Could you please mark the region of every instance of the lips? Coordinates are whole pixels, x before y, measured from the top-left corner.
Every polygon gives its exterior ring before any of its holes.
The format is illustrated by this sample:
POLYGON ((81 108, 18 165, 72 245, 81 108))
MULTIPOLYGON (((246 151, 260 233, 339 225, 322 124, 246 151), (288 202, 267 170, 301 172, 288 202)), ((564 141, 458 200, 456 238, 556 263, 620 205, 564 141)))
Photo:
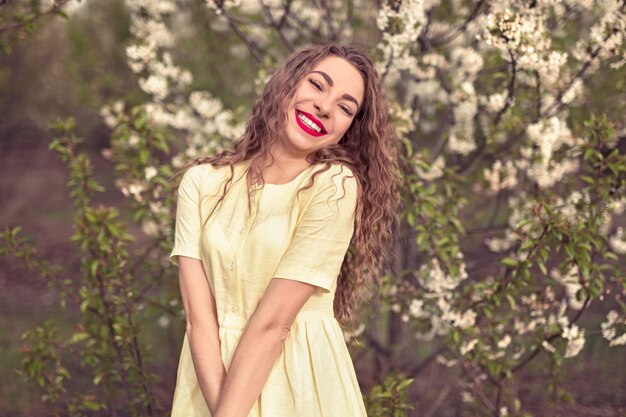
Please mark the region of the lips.
POLYGON ((322 122, 321 122, 312 115, 304 111, 296 109, 295 114, 296 121, 301 128, 306 132, 311 135, 317 137, 327 134, 327 131, 325 127, 322 122), (298 118, 298 113, 302 113, 304 115, 320 127, 321 131, 322 132, 318 132, 314 130, 301 121, 299 117, 298 118))

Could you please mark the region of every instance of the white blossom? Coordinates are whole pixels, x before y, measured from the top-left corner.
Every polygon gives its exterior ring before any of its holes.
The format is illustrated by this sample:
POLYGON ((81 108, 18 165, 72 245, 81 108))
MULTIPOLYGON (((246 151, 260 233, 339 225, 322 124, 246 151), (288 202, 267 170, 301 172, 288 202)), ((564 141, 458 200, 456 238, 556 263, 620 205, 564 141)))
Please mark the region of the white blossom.
POLYGON ((165 315, 161 315, 158 320, 158 325, 163 328, 167 328, 171 322, 170 317, 164 314, 165 315))
POLYGON ((518 171, 514 163, 509 159, 504 165, 501 160, 496 160, 492 166, 491 169, 487 168, 484 171, 484 176, 489 184, 489 190, 492 192, 498 192, 504 189, 511 189, 518 185, 517 176, 518 171))
POLYGON ((430 166, 428 170, 424 170, 416 164, 415 166, 415 170, 418 176, 422 179, 426 181, 432 181, 439 178, 443 175, 443 170, 445 166, 445 160, 441 154, 430 166))
POLYGON ((475 397, 469 392, 464 390, 461 393, 461 398, 464 403, 472 403, 475 401, 475 397))
POLYGON ((506 349, 506 348, 511 342, 511 338, 509 334, 506 334, 499 340, 497 344, 498 348, 502 349, 506 349))
POLYGON ((428 313, 423 309, 424 303, 424 301, 422 300, 417 299, 413 299, 409 306, 409 313, 412 317, 417 318, 427 317, 428 313))
POLYGON ((158 172, 155 166, 149 166, 145 168, 145 179, 149 181, 156 176, 158 172))
POLYGON ((461 355, 465 356, 465 355, 473 350, 478 341, 476 338, 469 341, 464 341, 460 348, 460 351, 461 355))
POLYGON ((451 360, 446 359, 443 355, 440 354, 436 356, 436 362, 441 364, 447 367, 451 367, 455 366, 458 362, 458 360, 454 359, 449 359, 451 360))
POLYGON ((624 234, 624 230, 621 226, 617 228, 616 233, 609 238, 609 242, 610 246, 615 252, 623 255, 626 254, 626 237, 624 234))
POLYGON ((494 93, 487 96, 479 96, 478 100, 480 104, 484 106, 488 112, 494 113, 499 111, 504 107, 508 93, 504 91, 502 92, 494 93))
POLYGON ((151 220, 145 220, 142 224, 141 228, 144 233, 148 236, 154 237, 158 236, 159 232, 159 226, 155 221, 151 220))
POLYGON ((168 88, 168 83, 166 79, 162 77, 155 75, 151 75, 147 78, 143 78, 139 80, 139 84, 142 90, 149 94, 154 96, 156 100, 161 100, 165 98, 167 94, 168 88))
POLYGON ((555 268, 551 270, 550 275, 553 279, 565 287, 565 290, 569 307, 573 309, 580 310, 584 304, 584 296, 579 301, 577 298, 577 293, 582 290, 582 286, 580 282, 581 279, 579 269, 576 265, 572 265, 566 273, 562 274, 559 270, 555 268))
POLYGON ((365 325, 364 323, 360 323, 355 329, 351 331, 347 330, 343 330, 344 339, 346 343, 350 342, 353 339, 357 337, 362 334, 365 329, 365 325))
POLYGON ((563 328, 561 336, 568 341, 567 342, 566 351, 564 357, 568 358, 576 356, 582 349, 584 345, 585 341, 585 333, 584 329, 580 329, 576 324, 572 324, 563 328))
POLYGON ((545 339, 542 343, 542 347, 547 351, 551 353, 557 352, 556 351, 556 350, 553 345, 552 345, 546 340, 545 339))
POLYGON ((607 314, 605 322, 601 323, 601 330, 602 336, 606 339, 610 341, 609 346, 618 346, 626 344, 626 331, 624 331, 626 326, 626 318, 620 316, 616 310, 610 310, 607 314), (620 336, 616 337, 617 333, 618 326, 621 326, 623 332, 620 336))

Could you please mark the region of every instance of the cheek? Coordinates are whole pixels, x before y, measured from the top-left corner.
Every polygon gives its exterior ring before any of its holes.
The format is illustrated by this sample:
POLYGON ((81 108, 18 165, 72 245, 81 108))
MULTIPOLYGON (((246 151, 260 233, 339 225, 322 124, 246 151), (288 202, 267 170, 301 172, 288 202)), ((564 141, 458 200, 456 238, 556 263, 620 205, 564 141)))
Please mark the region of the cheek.
POLYGON ((343 118, 345 119, 341 120, 337 125, 337 132, 340 136, 344 134, 349 128, 352 122, 352 119, 343 118))

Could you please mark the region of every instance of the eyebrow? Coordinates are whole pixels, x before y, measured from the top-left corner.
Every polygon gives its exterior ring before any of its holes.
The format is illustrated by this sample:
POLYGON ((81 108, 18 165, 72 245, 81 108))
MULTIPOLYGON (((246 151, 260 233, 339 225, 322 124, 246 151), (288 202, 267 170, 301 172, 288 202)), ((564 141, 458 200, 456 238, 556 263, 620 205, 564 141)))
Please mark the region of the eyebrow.
MULTIPOLYGON (((334 83, 331 77, 326 73, 322 71, 314 70, 310 72, 313 73, 318 73, 322 75, 328 84, 332 87, 334 83)), ((347 94, 343 94, 342 98, 353 102, 357 105, 357 109, 359 108, 359 104, 357 100, 351 95, 347 94)))

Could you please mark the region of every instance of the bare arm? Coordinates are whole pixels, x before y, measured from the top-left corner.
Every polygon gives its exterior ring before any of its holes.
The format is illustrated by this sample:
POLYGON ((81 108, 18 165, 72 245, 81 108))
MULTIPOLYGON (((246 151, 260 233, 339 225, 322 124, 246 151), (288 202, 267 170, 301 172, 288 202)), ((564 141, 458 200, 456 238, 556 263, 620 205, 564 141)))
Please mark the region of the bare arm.
POLYGON ((216 412, 214 417, 246 417, 262 390, 289 334, 289 330, 297 314, 305 303, 314 292, 316 287, 310 284, 288 279, 273 278, 267 288, 254 313, 250 319, 241 337, 232 359, 216 412))
POLYGON ((277 358, 280 354, 295 317, 317 288, 330 292, 337 278, 351 238, 353 234, 355 209, 357 201, 357 179, 353 176, 347 178, 348 171, 342 176, 331 176, 336 170, 328 170, 320 180, 320 186, 298 225, 288 249, 283 256, 255 311, 249 320, 233 355, 215 417, 246 417, 262 391, 277 358))
POLYGON ((218 323, 214 297, 209 285, 200 260, 184 256, 179 256, 179 277, 182 300, 186 318, 186 330, 194 367, 203 396, 212 415, 214 415, 226 376, 225 370, 221 355, 218 323))

